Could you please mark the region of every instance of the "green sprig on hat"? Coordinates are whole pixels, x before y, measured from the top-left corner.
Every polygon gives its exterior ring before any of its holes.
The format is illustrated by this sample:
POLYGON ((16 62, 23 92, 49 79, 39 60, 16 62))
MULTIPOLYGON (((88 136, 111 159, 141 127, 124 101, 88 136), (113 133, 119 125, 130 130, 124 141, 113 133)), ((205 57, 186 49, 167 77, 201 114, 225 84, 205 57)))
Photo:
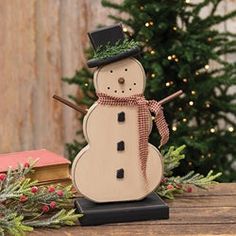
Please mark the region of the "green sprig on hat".
POLYGON ((123 53, 129 50, 139 46, 139 43, 132 40, 124 39, 126 40, 121 41, 117 41, 115 45, 111 45, 109 42, 106 46, 102 46, 97 49, 94 53, 94 59, 103 59, 111 57, 116 55, 119 54, 123 53))

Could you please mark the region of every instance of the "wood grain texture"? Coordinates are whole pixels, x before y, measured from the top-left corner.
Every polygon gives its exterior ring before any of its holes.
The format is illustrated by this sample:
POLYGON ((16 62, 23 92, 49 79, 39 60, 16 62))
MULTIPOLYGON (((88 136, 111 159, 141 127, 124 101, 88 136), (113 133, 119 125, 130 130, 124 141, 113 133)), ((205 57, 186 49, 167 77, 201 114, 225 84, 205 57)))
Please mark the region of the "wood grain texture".
POLYGON ((75 130, 79 129, 78 114, 74 111, 56 102, 51 98, 54 93, 66 97, 70 94, 76 94, 78 88, 66 84, 61 81, 61 77, 70 77, 86 63, 84 52, 85 47, 88 45, 87 32, 95 28, 96 24, 106 24, 108 21, 106 9, 102 9, 100 0, 57 0, 53 1, 43 0, 39 1, 33 0, 29 1, 25 0, 4 0, 0 2, 0 24, 1 28, 0 41, 0 119, 1 123, 0 128, 0 153, 32 149, 46 148, 63 155, 65 142, 71 142, 75 137, 75 130))
MULTIPOLYGON (((69 108, 54 101, 51 96, 55 93, 66 98, 69 94, 81 94, 76 86, 69 86, 61 81, 61 77, 70 77, 86 63, 84 49, 88 44, 87 32, 96 28, 99 24, 107 25, 113 22, 106 16, 112 12, 112 9, 102 8, 100 0, 42 0, 38 1, 34 0, 2 0, 0 3, 0 25, 1 29, 0 40, 0 153, 32 149, 46 148, 63 155, 65 142, 71 142, 75 137, 75 131, 81 127, 77 119, 79 114, 69 108)), ((236 4, 236 0, 228 0, 223 2, 221 9, 223 13, 235 8, 236 4)), ((227 25, 219 26, 223 29, 227 28, 235 33, 235 19, 227 22, 227 25)), ((228 60, 235 60, 235 56, 228 56, 228 60)), ((117 3, 123 0, 116 0, 117 3)))
POLYGON ((199 190, 184 196, 176 198, 174 201, 167 201, 170 208, 170 220, 151 221, 128 223, 112 224, 93 227, 82 227, 78 226, 69 228, 69 227, 64 228, 59 231, 55 230, 36 230, 32 235, 44 236, 49 235, 66 235, 64 236, 73 235, 96 235, 94 236, 107 235, 117 236, 124 235, 146 235, 150 236, 161 235, 180 235, 184 236, 191 235, 197 236, 216 235, 236 235, 236 205, 235 201, 236 197, 236 183, 232 184, 219 184, 211 187, 209 191, 199 190))

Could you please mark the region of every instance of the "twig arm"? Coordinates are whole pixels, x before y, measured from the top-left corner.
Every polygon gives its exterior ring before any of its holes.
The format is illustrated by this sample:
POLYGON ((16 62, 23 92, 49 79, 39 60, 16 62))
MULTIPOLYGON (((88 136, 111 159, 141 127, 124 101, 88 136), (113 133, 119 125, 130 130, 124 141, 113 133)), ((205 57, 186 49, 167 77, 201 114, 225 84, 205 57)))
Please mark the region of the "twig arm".
POLYGON ((56 95, 53 95, 53 98, 72 108, 76 110, 85 115, 87 112, 87 110, 74 104, 67 100, 56 95))
MULTIPOLYGON (((87 109, 85 109, 74 104, 67 100, 56 95, 53 95, 53 98, 72 108, 76 110, 85 115, 87 113, 87 109)), ((184 91, 180 90, 175 93, 159 101, 160 104, 162 105, 168 102, 181 95, 183 92, 184 91)))
POLYGON ((181 95, 182 93, 183 95, 183 91, 181 90, 178 91, 163 99, 159 101, 160 105, 162 105, 168 102, 181 95))

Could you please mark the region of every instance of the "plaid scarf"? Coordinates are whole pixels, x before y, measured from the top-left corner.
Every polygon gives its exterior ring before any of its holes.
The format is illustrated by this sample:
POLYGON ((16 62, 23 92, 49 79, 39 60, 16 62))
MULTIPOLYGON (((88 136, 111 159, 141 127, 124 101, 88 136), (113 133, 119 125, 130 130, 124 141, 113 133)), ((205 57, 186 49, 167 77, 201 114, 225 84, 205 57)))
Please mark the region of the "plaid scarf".
POLYGON ((161 137, 160 146, 164 145, 168 141, 169 137, 169 131, 168 126, 165 120, 161 105, 157 101, 153 100, 147 101, 142 94, 135 95, 128 97, 117 97, 111 96, 101 93, 97 93, 98 99, 97 103, 102 105, 117 106, 134 106, 138 107, 138 119, 139 141, 139 155, 141 166, 141 170, 146 180, 146 166, 148 154, 148 148, 149 126, 149 116, 150 112, 154 113, 155 115, 154 121, 161 137))

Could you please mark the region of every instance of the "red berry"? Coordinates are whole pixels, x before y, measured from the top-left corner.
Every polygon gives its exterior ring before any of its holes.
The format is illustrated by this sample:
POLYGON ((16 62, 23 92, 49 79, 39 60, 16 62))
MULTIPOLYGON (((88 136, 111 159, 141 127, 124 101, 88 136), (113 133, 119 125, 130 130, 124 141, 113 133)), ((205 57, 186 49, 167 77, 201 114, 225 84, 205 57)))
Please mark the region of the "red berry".
POLYGON ((49 205, 43 205, 42 209, 43 213, 44 211, 45 213, 49 211, 51 209, 47 206, 49 205))
POLYGON ((58 190, 57 193, 58 196, 61 197, 64 195, 63 191, 62 190, 58 190))
POLYGON ((188 193, 191 193, 192 192, 192 188, 190 187, 188 187, 187 190, 188 193))
POLYGON ((50 208, 53 209, 56 207, 56 202, 54 201, 53 200, 50 204, 50 208))
POLYGON ((38 191, 38 187, 34 186, 31 188, 31 192, 33 193, 37 193, 38 191))
POLYGON ((167 187, 167 189, 172 190, 170 189, 174 189, 173 185, 169 184, 167 187))
POLYGON ((19 201, 23 203, 27 201, 28 199, 28 197, 24 195, 21 195, 19 201))
POLYGON ((4 181, 6 178, 6 174, 2 173, 1 175, 0 173, 0 181, 4 181))
POLYGON ((55 187, 53 186, 49 186, 48 188, 48 192, 55 192, 55 187))
POLYGON ((29 168, 30 166, 30 164, 29 163, 25 163, 24 166, 24 168, 29 168))
POLYGON ((166 183, 167 179, 168 178, 163 177, 165 178, 162 178, 161 182, 164 183, 166 183))

